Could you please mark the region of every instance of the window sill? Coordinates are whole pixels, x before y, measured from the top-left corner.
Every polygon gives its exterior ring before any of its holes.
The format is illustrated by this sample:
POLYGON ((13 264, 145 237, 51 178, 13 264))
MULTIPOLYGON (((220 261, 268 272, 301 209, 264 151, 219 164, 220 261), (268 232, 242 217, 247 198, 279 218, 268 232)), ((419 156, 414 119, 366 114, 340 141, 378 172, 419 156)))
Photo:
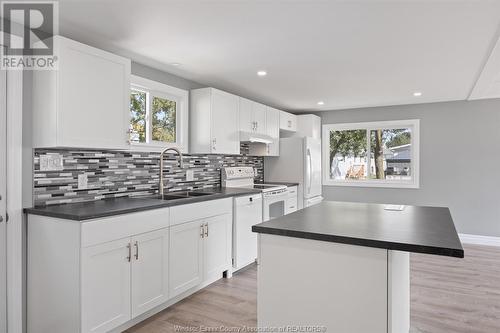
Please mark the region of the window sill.
POLYGON ((351 187, 356 187, 379 188, 398 188, 415 189, 419 189, 420 187, 418 183, 411 182, 403 183, 390 183, 386 182, 366 181, 341 181, 323 180, 323 186, 328 186, 351 187))

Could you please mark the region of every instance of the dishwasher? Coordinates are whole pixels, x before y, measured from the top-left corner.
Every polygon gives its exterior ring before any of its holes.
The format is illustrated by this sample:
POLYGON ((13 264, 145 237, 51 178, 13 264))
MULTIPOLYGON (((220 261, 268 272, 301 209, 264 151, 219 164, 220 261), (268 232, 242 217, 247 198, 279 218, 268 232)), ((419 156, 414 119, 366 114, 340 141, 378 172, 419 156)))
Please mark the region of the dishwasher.
POLYGON ((262 218, 263 214, 262 209, 262 193, 238 197, 234 198, 233 232, 233 264, 234 272, 254 262, 257 258, 257 234, 252 232, 251 228, 254 225, 262 222, 262 218))

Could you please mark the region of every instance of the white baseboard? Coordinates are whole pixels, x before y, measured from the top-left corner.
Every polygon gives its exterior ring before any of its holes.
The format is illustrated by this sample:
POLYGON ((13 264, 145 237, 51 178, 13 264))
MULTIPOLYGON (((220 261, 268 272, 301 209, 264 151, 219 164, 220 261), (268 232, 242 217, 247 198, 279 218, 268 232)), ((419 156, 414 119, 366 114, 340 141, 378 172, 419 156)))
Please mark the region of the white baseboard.
POLYGON ((459 237, 462 242, 468 244, 484 245, 493 246, 499 246, 500 248, 500 237, 495 237, 478 235, 466 234, 459 234, 459 237))

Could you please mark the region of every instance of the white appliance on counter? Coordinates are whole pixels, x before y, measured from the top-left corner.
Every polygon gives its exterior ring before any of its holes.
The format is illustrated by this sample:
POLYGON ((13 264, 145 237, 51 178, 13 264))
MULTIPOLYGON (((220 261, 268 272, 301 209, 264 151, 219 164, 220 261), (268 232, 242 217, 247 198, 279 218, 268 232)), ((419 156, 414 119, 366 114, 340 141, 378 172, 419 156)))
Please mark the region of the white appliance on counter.
POLYGON ((277 158, 266 158, 264 164, 265 174, 265 181, 270 182, 298 182, 298 209, 311 206, 322 201, 321 156, 321 140, 310 137, 291 137, 280 139, 280 156, 277 158))
POLYGON ((254 171, 253 167, 230 167, 222 169, 222 187, 236 187, 259 189, 261 193, 237 197, 234 198, 233 207, 233 269, 237 270, 255 261, 257 257, 257 234, 252 232, 251 226, 273 218, 285 215, 286 211, 287 187, 283 185, 267 184, 254 184, 254 171))

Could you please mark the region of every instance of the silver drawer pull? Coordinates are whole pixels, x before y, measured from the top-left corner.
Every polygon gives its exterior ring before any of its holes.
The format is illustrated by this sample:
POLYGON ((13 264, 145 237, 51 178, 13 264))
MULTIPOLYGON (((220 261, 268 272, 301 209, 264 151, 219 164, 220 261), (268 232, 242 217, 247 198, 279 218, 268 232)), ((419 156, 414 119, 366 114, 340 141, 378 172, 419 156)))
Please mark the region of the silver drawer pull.
POLYGON ((136 241, 134 245, 136 250, 135 255, 135 259, 138 260, 139 258, 139 253, 138 242, 136 241))

